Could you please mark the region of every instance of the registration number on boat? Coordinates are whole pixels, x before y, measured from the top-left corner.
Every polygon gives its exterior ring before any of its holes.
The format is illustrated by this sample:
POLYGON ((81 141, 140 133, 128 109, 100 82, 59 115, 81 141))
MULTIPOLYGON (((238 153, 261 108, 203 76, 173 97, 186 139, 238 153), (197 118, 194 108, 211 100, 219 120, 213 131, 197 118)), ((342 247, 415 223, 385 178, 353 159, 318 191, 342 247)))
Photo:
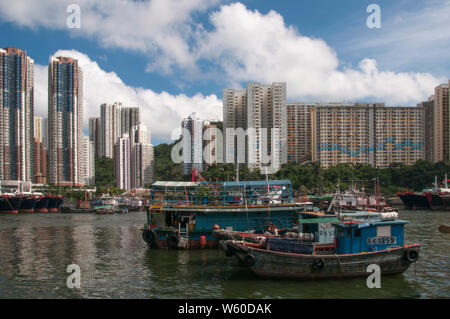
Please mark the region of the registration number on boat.
POLYGON ((370 245, 379 244, 396 244, 396 237, 394 236, 383 236, 381 237, 372 237, 367 239, 367 243, 370 245))

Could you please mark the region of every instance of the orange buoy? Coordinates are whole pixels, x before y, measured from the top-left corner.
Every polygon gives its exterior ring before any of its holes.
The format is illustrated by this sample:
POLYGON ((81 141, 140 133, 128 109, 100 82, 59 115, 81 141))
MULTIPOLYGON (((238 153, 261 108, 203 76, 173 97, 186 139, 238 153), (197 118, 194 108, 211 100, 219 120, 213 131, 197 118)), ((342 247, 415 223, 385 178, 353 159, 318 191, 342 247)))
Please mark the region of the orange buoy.
POLYGON ((200 244, 203 249, 206 245, 206 236, 201 236, 200 239, 200 244))
POLYGON ((214 230, 219 230, 220 229, 219 225, 215 224, 213 227, 214 230))

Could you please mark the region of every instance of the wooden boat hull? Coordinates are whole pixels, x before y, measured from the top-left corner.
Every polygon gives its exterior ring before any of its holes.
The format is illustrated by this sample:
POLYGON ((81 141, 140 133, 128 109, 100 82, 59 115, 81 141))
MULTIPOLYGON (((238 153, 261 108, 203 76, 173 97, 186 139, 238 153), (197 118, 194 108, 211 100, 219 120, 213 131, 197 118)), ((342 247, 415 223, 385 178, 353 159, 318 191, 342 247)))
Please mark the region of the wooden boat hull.
POLYGON ((366 277, 370 274, 367 271, 367 266, 374 264, 379 265, 381 270, 381 275, 400 274, 407 270, 411 263, 417 260, 420 249, 418 244, 404 246, 382 251, 371 252, 355 254, 337 255, 312 255, 298 254, 270 251, 258 248, 248 247, 228 241, 227 248, 235 251, 235 256, 255 273, 260 276, 269 277, 300 279, 344 278, 359 277, 366 277), (412 255, 416 254, 416 259, 406 257, 409 251, 416 251, 412 255))
POLYGON ((450 226, 448 225, 440 224, 438 229, 440 229, 438 230, 442 233, 450 233, 450 226))

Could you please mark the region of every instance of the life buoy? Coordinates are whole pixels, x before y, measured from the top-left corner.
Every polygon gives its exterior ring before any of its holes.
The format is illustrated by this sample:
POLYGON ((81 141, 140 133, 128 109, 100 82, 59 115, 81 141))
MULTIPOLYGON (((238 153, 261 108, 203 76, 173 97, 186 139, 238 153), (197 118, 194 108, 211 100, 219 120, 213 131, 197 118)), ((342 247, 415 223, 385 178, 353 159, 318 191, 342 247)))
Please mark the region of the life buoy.
POLYGON ((168 236, 166 240, 167 240, 167 246, 170 247, 178 247, 178 246, 180 239, 179 235, 177 233, 173 232, 168 236))
POLYGON ((243 260, 245 265, 249 266, 250 267, 254 265, 255 265, 255 261, 256 261, 254 256, 251 254, 247 254, 244 258, 243 260))
POLYGON ((413 249, 410 249, 405 251, 405 258, 410 262, 414 262, 418 260, 419 255, 418 251, 417 251, 413 249))
POLYGON ((152 248, 156 248, 157 247, 156 242, 157 236, 156 232, 152 229, 147 229, 143 231, 142 236, 144 241, 152 248))
POLYGON ((319 270, 323 269, 325 264, 323 258, 316 258, 313 262, 313 264, 312 265, 315 270, 319 270))

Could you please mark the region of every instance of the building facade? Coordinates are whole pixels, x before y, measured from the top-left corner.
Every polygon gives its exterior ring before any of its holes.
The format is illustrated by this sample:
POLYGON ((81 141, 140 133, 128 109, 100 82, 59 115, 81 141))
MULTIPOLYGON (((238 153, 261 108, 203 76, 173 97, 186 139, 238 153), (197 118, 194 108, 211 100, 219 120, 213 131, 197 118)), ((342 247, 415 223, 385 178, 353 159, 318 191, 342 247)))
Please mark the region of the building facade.
POLYGON ((225 159, 227 163, 245 162, 249 169, 260 169, 262 173, 275 173, 287 160, 287 121, 286 88, 286 82, 275 82, 270 85, 263 85, 259 83, 249 82, 245 91, 228 89, 223 89, 223 103, 225 159), (244 154, 245 160, 241 155, 244 154))
POLYGON ((297 163, 303 163, 311 160, 311 109, 315 107, 315 104, 309 103, 287 103, 287 144, 288 162, 297 163))
POLYGON ((191 173, 193 169, 199 172, 203 172, 203 121, 197 117, 196 113, 192 113, 186 118, 181 122, 183 150, 183 156, 182 160, 183 174, 187 175, 191 173))
POLYGON ((99 157, 104 157, 113 158, 114 153, 114 147, 121 136, 121 112, 122 104, 119 102, 115 102, 113 105, 104 103, 100 107, 100 132, 99 153, 99 157))
POLYGON ((319 161, 322 166, 334 166, 341 163, 349 163, 356 164, 361 163, 370 164, 376 167, 386 167, 393 163, 413 164, 424 157, 424 125, 423 121, 424 113, 423 107, 387 107, 382 103, 368 103, 345 104, 332 103, 328 104, 319 104, 311 110, 312 138, 312 161, 319 161))
POLYGON ((126 134, 131 134, 131 131, 133 127, 137 126, 140 122, 141 121, 140 116, 140 108, 138 107, 122 107, 121 110, 121 135, 126 134))
POLYGON ((83 155, 82 153, 83 159, 83 166, 81 174, 81 178, 85 185, 95 185, 95 143, 90 140, 89 136, 84 136, 83 139, 83 155))
POLYGON ((131 129, 132 133, 131 144, 131 188, 142 188, 147 187, 153 183, 153 167, 154 159, 153 146, 151 143, 151 134, 146 125, 142 123, 140 123, 131 129))
POLYGON ((127 190, 131 189, 131 143, 130 138, 128 134, 124 134, 123 136, 119 138, 116 144, 115 151, 115 170, 116 188, 127 190))
POLYGON ((37 184, 47 184, 47 151, 43 142, 39 138, 35 138, 34 141, 34 177, 33 182, 37 184))
POLYGON ((434 162, 445 161, 449 161, 450 157, 450 151, 449 147, 450 143, 450 123, 449 118, 450 114, 449 95, 449 90, 450 80, 448 84, 441 84, 435 88, 434 109, 434 162))
POLYGON ((84 165, 83 152, 84 136, 82 132, 83 92, 83 85, 82 72, 77 60, 67 57, 59 57, 51 59, 48 70, 48 144, 49 172, 49 182, 56 185, 67 186, 81 186, 85 184, 81 173, 84 165))
POLYGON ((32 181, 34 177, 34 166, 33 162, 34 156, 34 61, 26 55, 25 51, 12 47, 10 48, 0 49, 0 180, 32 181))
POLYGON ((99 116, 94 118, 89 118, 89 140, 94 143, 94 154, 95 158, 99 158, 100 150, 100 120, 99 116))

